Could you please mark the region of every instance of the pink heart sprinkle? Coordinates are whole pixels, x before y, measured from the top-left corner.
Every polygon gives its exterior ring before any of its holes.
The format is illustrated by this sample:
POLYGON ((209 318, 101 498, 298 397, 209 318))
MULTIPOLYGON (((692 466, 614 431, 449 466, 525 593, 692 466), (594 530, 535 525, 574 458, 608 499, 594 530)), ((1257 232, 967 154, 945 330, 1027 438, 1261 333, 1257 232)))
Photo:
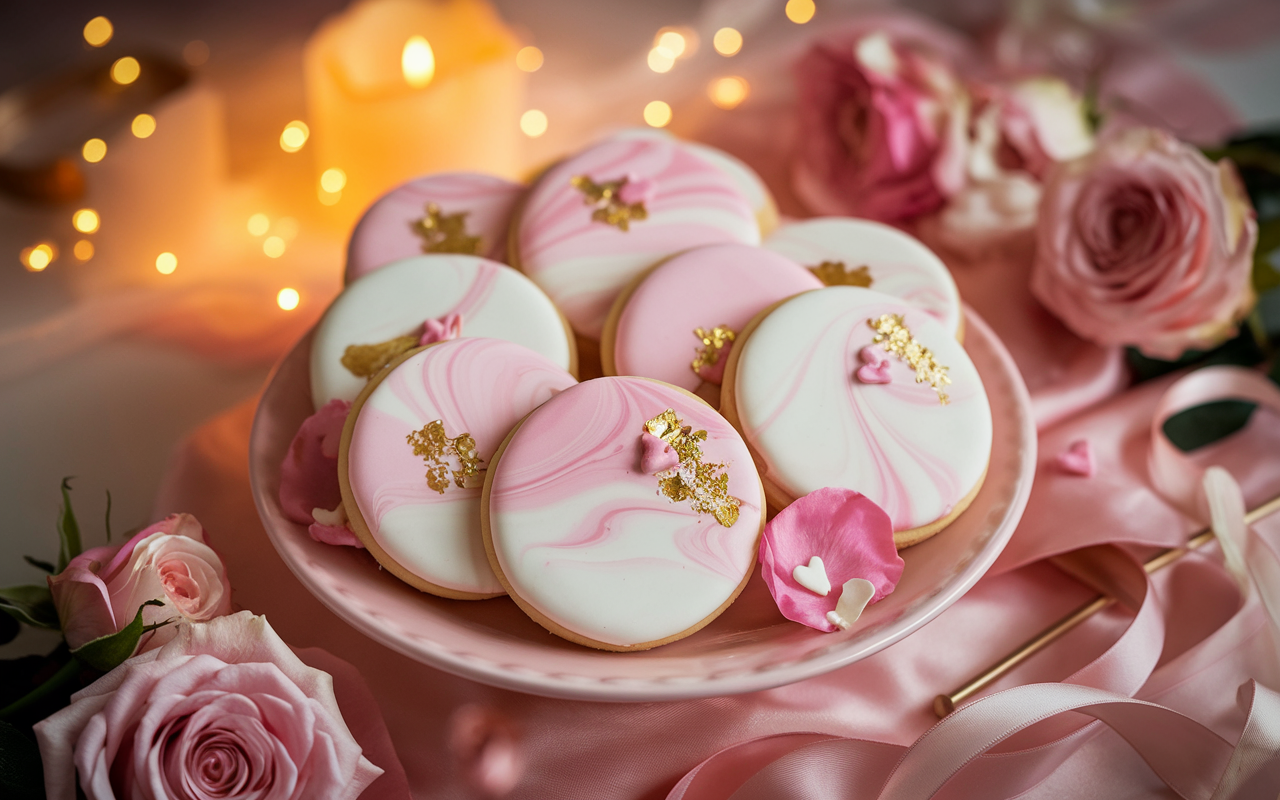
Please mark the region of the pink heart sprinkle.
POLYGON ((631 172, 627 175, 626 182, 619 188, 618 197, 622 202, 630 205, 638 203, 647 203, 652 201, 656 186, 655 181, 649 178, 640 177, 631 172))
POLYGON ((679 464, 679 456, 673 448, 665 441, 646 430, 641 436, 642 444, 641 469, 644 474, 654 474, 676 468, 679 464))
POLYGON ((1095 465, 1094 458, 1090 444, 1087 439, 1080 439, 1071 443, 1067 450, 1056 457, 1056 464, 1064 473, 1085 477, 1092 477, 1095 473, 1095 465))
POLYGON ((419 342, 419 346, 455 339, 461 336, 463 319, 461 314, 449 314, 438 319, 429 319, 424 322, 423 330, 419 342))
POLYGON ((888 359, 882 356, 880 352, 873 347, 868 346, 863 348, 859 353, 859 358, 865 363, 855 373, 858 380, 863 383, 872 384, 887 384, 891 382, 890 370, 890 363, 888 359))

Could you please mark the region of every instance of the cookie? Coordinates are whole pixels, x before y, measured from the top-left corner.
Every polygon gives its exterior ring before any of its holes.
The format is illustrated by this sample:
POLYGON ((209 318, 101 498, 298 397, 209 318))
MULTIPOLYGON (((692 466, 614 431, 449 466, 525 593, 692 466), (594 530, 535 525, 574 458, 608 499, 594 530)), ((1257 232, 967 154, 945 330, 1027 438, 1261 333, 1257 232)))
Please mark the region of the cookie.
POLYGON ((779 220, 778 212, 774 198, 761 177, 746 163, 724 151, 703 143, 678 139, 665 130, 649 127, 634 127, 619 131, 610 138, 619 139, 656 138, 671 140, 711 163, 734 180, 739 189, 748 200, 753 210, 762 235, 767 235, 777 227, 779 220))
POLYGON ((551 397, 577 383, 567 371, 537 353, 507 341, 484 338, 465 338, 433 344, 400 357, 393 368, 385 371, 360 394, 347 418, 339 450, 339 480, 350 527, 381 565, 406 582, 431 594, 460 599, 481 599, 505 593, 490 567, 482 541, 480 504, 484 470, 496 449, 517 422, 551 397))
POLYGON ((775 303, 800 292, 821 288, 824 284, 812 273, 787 258, 758 247, 730 244, 695 248, 668 259, 646 273, 620 295, 606 325, 602 343, 602 357, 606 374, 642 376, 659 379, 711 399, 703 383, 719 387, 725 363, 735 338, 756 314, 775 303))
POLYGON ((950 272, 938 256, 917 239, 893 227, 868 220, 832 217, 813 219, 786 224, 769 236, 763 246, 813 270, 826 284, 860 286, 903 299, 932 313, 954 337, 961 338, 962 318, 959 293, 950 272))
POLYGON ((313 401, 317 409, 332 399, 353 400, 373 377, 397 355, 422 344, 466 335, 502 339, 523 345, 572 373, 576 372, 576 351, 567 325, 547 296, 523 275, 508 266, 470 255, 424 255, 389 264, 352 283, 336 298, 317 325, 311 349, 311 382, 313 401))
POLYGON ((516 215, 512 236, 511 263, 523 271, 553 299, 579 335, 598 340, 615 297, 636 275, 674 253, 698 246, 722 243, 759 244, 760 233, 748 200, 724 172, 674 142, 657 139, 607 140, 551 166, 529 191, 516 215))
POLYGON ((737 597, 752 572, 764 519, 762 486, 744 441, 727 421, 697 397, 667 384, 637 377, 607 377, 580 383, 550 399, 516 427, 490 462, 484 485, 483 530, 491 565, 509 594, 535 621, 566 639, 600 649, 620 651, 641 650, 683 638, 708 624, 737 597))
POLYGON ((344 280, 348 283, 389 263, 417 255, 433 253, 454 253, 479 256, 505 262, 507 249, 507 235, 516 203, 524 191, 525 186, 498 177, 479 173, 458 172, 436 174, 416 179, 393 189, 373 203, 355 226, 349 242, 344 280))
POLYGON ((864 494, 889 514, 899 548, 924 540, 946 526, 967 507, 982 485, 991 451, 992 425, 990 406, 978 372, 960 344, 934 316, 895 297, 857 287, 836 285, 789 298, 755 318, 731 351, 723 385, 722 412, 739 428, 755 455, 771 505, 780 509, 799 497, 825 487, 843 487, 864 494))

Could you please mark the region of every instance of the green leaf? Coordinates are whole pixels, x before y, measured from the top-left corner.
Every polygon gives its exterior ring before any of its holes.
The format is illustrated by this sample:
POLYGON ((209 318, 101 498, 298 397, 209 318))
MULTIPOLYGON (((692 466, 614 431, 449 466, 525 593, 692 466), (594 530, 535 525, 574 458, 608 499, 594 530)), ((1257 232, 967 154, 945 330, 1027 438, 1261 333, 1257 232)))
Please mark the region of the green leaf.
POLYGON ((143 611, 146 606, 164 606, 163 601, 156 599, 146 601, 140 605, 134 618, 123 630, 91 641, 72 651, 73 655, 82 663, 102 672, 108 672, 132 656, 137 647, 142 634, 168 623, 167 622, 149 626, 143 624, 143 611))
POLYGON ((50 591, 47 586, 27 585, 0 589, 0 609, 20 622, 35 626, 56 630, 60 629, 57 615, 50 591))
POLYGON ((41 800, 45 798, 43 769, 39 749, 35 741, 7 722, 0 721, 0 796, 14 800, 41 800))
POLYGON ((1170 417, 1164 424, 1163 429, 1165 434, 1173 444, 1183 451, 1188 452, 1215 442, 1243 428, 1248 422, 1256 408, 1256 404, 1240 400, 1221 400, 1189 408, 1170 417))
POLYGON ((54 565, 46 561, 40 560, 28 555, 24 555, 23 557, 26 562, 35 567, 47 573, 52 574, 56 574, 56 569, 54 565))
POLYGON ((60 548, 57 566, 58 573, 64 570, 71 559, 80 554, 82 549, 78 524, 70 501, 70 477, 64 477, 61 486, 63 504, 58 524, 60 548))

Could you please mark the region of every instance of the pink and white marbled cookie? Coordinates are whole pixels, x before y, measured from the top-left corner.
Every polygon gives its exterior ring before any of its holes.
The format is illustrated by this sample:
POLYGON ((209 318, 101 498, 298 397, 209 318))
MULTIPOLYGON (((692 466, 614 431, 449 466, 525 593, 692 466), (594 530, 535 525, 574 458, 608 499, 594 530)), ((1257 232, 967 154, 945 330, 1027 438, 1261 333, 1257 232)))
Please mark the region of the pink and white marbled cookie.
POLYGON ((564 320, 548 297, 526 277, 508 266, 470 255, 423 255, 390 264, 352 283, 336 298, 317 325, 311 349, 311 380, 313 400, 317 410, 332 399, 354 400, 372 376, 395 355, 422 344, 459 335, 504 339, 534 350, 569 372, 576 372, 576 351, 564 320))
POLYGON ((373 203, 355 226, 348 246, 345 282, 350 283, 359 277, 394 261, 426 253, 456 253, 482 256, 499 261, 507 259, 507 236, 515 206, 525 189, 523 185, 494 176, 478 173, 457 172, 436 174, 416 179, 393 189, 373 203))
POLYGON ((758 244, 760 236, 752 208, 731 176, 674 142, 654 139, 606 140, 549 168, 529 192, 516 222, 512 262, 540 285, 562 310, 578 334, 598 340, 615 296, 638 274, 667 256, 689 248, 718 243, 758 244))
POLYGON ((786 224, 767 238, 763 246, 814 270, 828 283, 860 286, 903 299, 921 307, 936 317, 958 339, 961 332, 962 318, 959 293, 949 270, 937 255, 917 239, 893 227, 875 221, 838 217, 812 219, 786 224))
POLYGON ((572 641, 606 650, 640 650, 682 638, 710 622, 737 596, 751 573, 764 520, 762 487, 744 441, 722 416, 692 395, 660 382, 634 377, 606 377, 585 382, 564 391, 533 412, 514 430, 487 471, 485 489, 485 541, 493 567, 514 600, 541 625, 572 641))
POLYGON ((483 469, 509 431, 527 413, 577 382, 565 369, 519 345, 497 339, 469 338, 440 342, 412 354, 369 386, 349 415, 338 457, 343 498, 353 529, 378 561, 401 579, 425 591, 452 598, 479 599, 502 594, 504 590, 490 568, 482 540, 480 501, 483 469))
POLYGON ((951 333, 929 313, 898 298, 858 287, 834 286, 792 297, 756 319, 732 352, 726 370, 722 410, 736 423, 757 456, 770 502, 779 507, 822 487, 843 487, 864 494, 889 514, 899 547, 919 541, 946 526, 975 496, 985 475, 992 444, 992 418, 987 396, 975 366, 951 333))
POLYGON ((781 300, 801 292, 822 288, 823 284, 812 273, 787 258, 758 247, 732 244, 700 247, 675 256, 651 270, 621 298, 606 327, 602 350, 606 373, 656 378, 694 392, 704 381, 718 386, 735 337, 759 312, 781 300))

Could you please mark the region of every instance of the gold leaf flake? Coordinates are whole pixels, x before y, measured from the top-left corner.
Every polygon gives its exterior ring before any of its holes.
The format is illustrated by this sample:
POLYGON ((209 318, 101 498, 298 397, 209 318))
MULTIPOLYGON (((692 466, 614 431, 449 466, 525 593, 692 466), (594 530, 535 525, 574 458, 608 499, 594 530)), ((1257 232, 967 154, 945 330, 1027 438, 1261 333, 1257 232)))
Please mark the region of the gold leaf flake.
POLYGON ((718 363, 723 349, 736 338, 736 333, 726 325, 717 325, 708 331, 701 328, 695 328, 693 334, 701 341, 702 347, 691 363, 691 368, 695 374, 700 374, 700 370, 704 367, 713 366, 718 363))
POLYGON ((421 456, 427 466, 426 479, 428 487, 442 495, 451 482, 460 488, 479 485, 477 479, 485 471, 478 456, 476 442, 470 434, 465 432, 454 438, 448 437, 442 421, 436 420, 429 423, 420 430, 407 435, 406 440, 412 446, 414 455, 421 456))
POLYGON ((375 344, 347 346, 340 360, 341 365, 355 376, 370 379, 376 375, 399 355, 418 346, 420 338, 419 334, 409 334, 375 344))
POLYGON ((947 373, 948 367, 938 364, 933 354, 917 340, 905 326, 901 315, 885 314, 876 319, 868 319, 867 323, 876 333, 872 343, 878 344, 887 352, 898 357, 905 362, 916 372, 916 383, 927 383, 934 389, 943 405, 950 401, 944 387, 951 384, 951 380, 947 373))
POLYGON ((584 195, 584 205, 594 207, 592 219, 615 227, 624 232, 629 231, 630 222, 647 219, 648 213, 643 202, 627 203, 620 198, 621 189, 629 181, 626 177, 597 184, 588 175, 579 175, 571 178, 571 185, 584 195))
POLYGON ((846 285, 868 288, 872 286, 873 280, 868 266, 864 265, 849 269, 842 261, 824 261, 817 266, 808 269, 827 286, 846 285))
POLYGON ((739 516, 740 500, 728 494, 728 474, 724 471, 724 464, 703 464, 700 443, 708 438, 705 430, 693 431, 679 419, 672 408, 645 422, 645 431, 660 438, 675 450, 680 461, 676 467, 656 474, 660 493, 673 502, 688 502, 696 514, 711 513, 720 525, 732 528, 739 516))
POLYGON ((438 204, 429 203, 425 206, 426 216, 411 223, 412 231, 423 239, 422 252, 427 253, 455 253, 479 255, 481 246, 481 236, 468 236, 465 225, 465 219, 469 212, 461 212, 453 214, 442 214, 438 204))

